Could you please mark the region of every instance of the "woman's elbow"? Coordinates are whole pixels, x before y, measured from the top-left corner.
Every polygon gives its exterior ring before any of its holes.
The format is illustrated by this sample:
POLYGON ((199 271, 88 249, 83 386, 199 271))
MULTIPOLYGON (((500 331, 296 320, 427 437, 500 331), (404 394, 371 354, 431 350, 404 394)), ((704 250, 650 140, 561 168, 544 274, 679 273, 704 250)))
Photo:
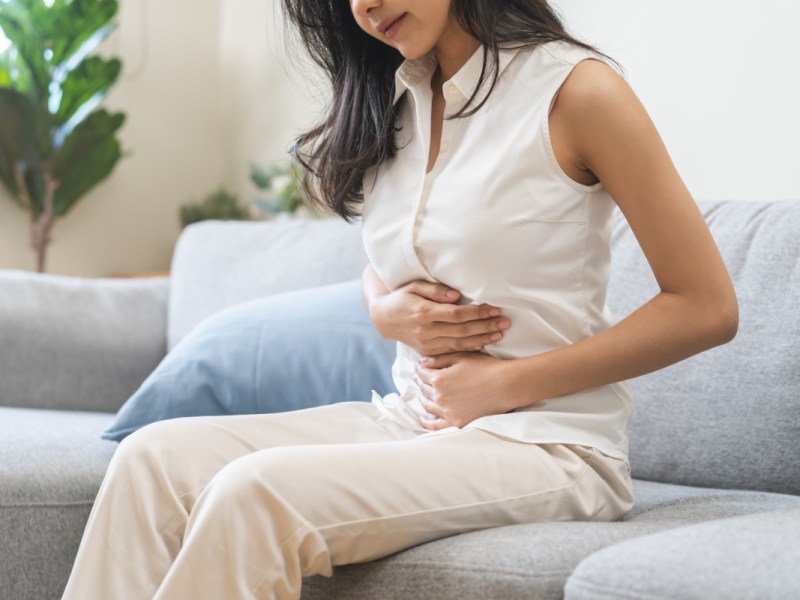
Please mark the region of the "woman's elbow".
POLYGON ((736 337, 739 325, 739 310, 738 301, 735 291, 732 287, 729 293, 723 298, 715 302, 711 312, 712 316, 710 320, 713 325, 711 334, 717 344, 714 345, 720 345, 728 343, 736 337))

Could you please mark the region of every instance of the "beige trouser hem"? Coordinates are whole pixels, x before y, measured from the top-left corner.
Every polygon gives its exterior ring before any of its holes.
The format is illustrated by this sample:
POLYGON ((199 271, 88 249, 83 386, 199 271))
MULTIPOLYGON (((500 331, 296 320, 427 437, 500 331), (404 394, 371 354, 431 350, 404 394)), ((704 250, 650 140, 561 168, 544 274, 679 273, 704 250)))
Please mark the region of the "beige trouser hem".
POLYGON ((540 521, 615 520, 631 508, 633 499, 628 465, 587 446, 568 444, 532 444, 510 441, 473 428, 420 437, 389 419, 371 404, 350 402, 292 412, 267 415, 180 418, 151 424, 124 439, 111 461, 90 516, 63 599, 69 600, 299 599, 302 577, 314 574, 331 575, 333 566, 376 559, 426 541, 481 528, 540 521))

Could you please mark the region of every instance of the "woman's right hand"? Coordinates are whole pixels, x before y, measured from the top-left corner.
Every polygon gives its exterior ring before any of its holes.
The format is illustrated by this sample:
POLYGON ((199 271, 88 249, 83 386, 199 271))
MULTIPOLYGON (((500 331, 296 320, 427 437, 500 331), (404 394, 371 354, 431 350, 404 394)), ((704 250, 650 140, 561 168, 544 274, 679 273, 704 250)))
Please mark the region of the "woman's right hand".
POLYGON ((391 292, 368 264, 362 277, 362 295, 373 323, 384 338, 398 340, 427 356, 432 356, 452 352, 481 350, 484 345, 498 342, 511 324, 507 318, 500 315, 500 309, 489 304, 471 305, 461 305, 455 304, 461 296, 459 292, 441 284, 417 280, 391 292))

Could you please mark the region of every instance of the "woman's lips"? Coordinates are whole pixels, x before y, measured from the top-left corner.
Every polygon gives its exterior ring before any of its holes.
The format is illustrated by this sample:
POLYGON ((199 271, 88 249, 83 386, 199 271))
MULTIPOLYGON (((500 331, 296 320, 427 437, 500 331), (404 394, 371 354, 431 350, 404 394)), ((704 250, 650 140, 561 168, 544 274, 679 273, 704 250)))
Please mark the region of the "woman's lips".
POLYGON ((401 25, 407 13, 403 13, 401 16, 392 22, 390 24, 383 32, 385 36, 391 39, 396 35, 397 31, 401 25))

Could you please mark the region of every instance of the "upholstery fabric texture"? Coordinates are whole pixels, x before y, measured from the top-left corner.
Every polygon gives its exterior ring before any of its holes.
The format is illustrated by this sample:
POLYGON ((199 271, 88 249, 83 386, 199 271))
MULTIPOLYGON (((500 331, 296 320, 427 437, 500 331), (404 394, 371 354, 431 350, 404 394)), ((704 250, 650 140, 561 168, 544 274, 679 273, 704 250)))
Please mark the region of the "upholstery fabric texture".
MULTIPOLYGON (((630 424, 630 457, 633 477, 680 484, 764 490, 800 494, 800 463, 788 449, 796 447, 800 434, 800 354, 797 350, 800 337, 800 264, 800 201, 767 202, 707 201, 699 203, 735 284, 739 302, 740 322, 736 339, 656 372, 630 380, 636 408, 630 424)), ((645 258, 630 228, 617 210, 613 234, 612 269, 607 303, 619 321, 660 291, 645 258)))
POLYGON ((359 279, 347 282, 283 293, 242 303, 217 312, 200 323, 170 352, 124 405, 103 437, 118 441, 148 423, 183 416, 268 413, 293 410, 348 400, 370 401, 372 389, 384 394, 395 391, 391 376, 391 364, 395 354, 395 342, 383 340, 374 327, 361 298, 359 279))
POLYGON ((488 598, 554 600, 562 598, 566 579, 583 559, 601 548, 641 536, 688 524, 737 515, 747 515, 764 511, 792 508, 800 510, 800 497, 760 492, 696 488, 634 480, 637 504, 620 522, 588 522, 538 523, 484 530, 434 541, 370 563, 337 567, 332 579, 317 576, 304 579, 303 600, 371 600, 375 598, 387 600, 484 600, 488 598))
POLYGON ((4 600, 57 600, 67 581, 95 496, 117 444, 100 439, 100 434, 112 418, 111 414, 80 411, 61 411, 1 407, 0 412, 0 541, 0 597, 4 600))
POLYGON ((109 412, 116 411, 154 369, 166 352, 166 308, 170 284, 168 278, 138 279, 92 279, 43 274, 14 270, 1 270, 0 276, 0 405, 109 412))
POLYGON ((361 223, 349 224, 339 218, 309 219, 296 218, 256 222, 218 221, 210 220, 189 225, 180 236, 173 255, 171 270, 172 289, 169 296, 168 313, 167 347, 170 351, 198 323, 215 312, 233 305, 261 297, 302 288, 315 287, 359 278, 368 261, 361 242, 361 223))
POLYGON ((800 508, 771 511, 685 526, 637 538, 600 550, 583 561, 569 578, 565 590, 566 600, 616 600, 620 598, 648 600, 675 598, 686 600, 706 600, 710 598, 734 598, 738 600, 785 599, 797 598, 800 591, 800 543, 800 508))

